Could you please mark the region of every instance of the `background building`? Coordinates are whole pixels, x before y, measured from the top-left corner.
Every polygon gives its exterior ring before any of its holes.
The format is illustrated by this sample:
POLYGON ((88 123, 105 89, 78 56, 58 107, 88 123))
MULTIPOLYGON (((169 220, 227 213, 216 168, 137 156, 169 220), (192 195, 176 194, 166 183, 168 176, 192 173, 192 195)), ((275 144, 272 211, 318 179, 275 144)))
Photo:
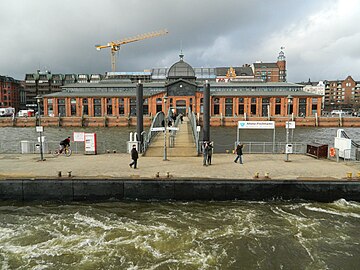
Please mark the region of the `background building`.
MULTIPOLYGON (((145 115, 153 116, 160 111, 167 112, 170 108, 177 113, 187 113, 189 109, 201 116, 203 112, 203 89, 205 80, 209 80, 210 84, 211 104, 211 115, 216 118, 258 117, 282 117, 291 115, 298 116, 313 116, 321 113, 321 102, 322 96, 303 91, 303 85, 285 82, 272 82, 257 80, 252 76, 251 68, 247 66, 240 68, 200 68, 195 69, 183 60, 183 55, 180 55, 180 60, 172 65, 169 69, 154 69, 155 79, 148 82, 143 82, 144 96, 143 110, 145 115), (221 78, 229 78, 229 80, 217 80, 221 78), (166 95, 168 103, 163 103, 166 95), (241 77, 246 77, 250 80, 242 80, 241 77), (289 96, 291 96, 291 104, 289 104, 289 96)), ((50 94, 44 96, 44 111, 45 115, 72 117, 130 117, 136 115, 136 85, 131 78, 124 78, 119 73, 108 73, 106 77, 97 83, 85 82, 79 82, 62 86, 63 91, 50 94)))
POLYGON ((5 107, 13 107, 17 112, 20 108, 21 101, 20 97, 22 96, 23 98, 23 90, 21 82, 11 77, 4 76, 0 76, 0 107, 4 108, 5 107))
POLYGON ((329 80, 324 81, 325 85, 325 99, 324 104, 325 110, 340 109, 350 110, 354 110, 358 111, 360 108, 360 83, 355 81, 350 75, 345 80, 327 81, 329 80))
POLYGON ((306 83, 298 83, 304 86, 303 89, 303 91, 319 95, 323 96, 322 97, 322 103, 324 106, 325 96, 325 85, 323 81, 315 82, 311 82, 309 78, 309 81, 306 83))

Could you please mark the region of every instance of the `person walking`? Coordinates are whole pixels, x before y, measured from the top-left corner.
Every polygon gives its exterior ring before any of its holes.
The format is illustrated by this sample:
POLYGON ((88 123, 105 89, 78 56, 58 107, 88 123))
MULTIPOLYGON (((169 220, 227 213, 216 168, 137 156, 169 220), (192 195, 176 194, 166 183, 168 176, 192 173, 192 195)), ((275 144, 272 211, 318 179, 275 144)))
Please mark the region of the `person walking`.
POLYGON ((203 155, 203 166, 207 166, 208 155, 208 151, 209 145, 208 147, 208 142, 204 141, 202 149, 203 155))
POLYGON ((213 148, 213 142, 209 142, 208 144, 207 157, 207 164, 210 165, 211 165, 212 158, 213 148))
POLYGON ((243 152, 242 153, 243 147, 244 145, 240 143, 237 146, 235 151, 237 155, 236 159, 234 161, 236 164, 239 159, 239 163, 242 164, 243 164, 243 162, 242 158, 243 152))
POLYGON ((131 151, 131 158, 133 161, 128 165, 132 168, 133 165, 135 170, 137 168, 138 152, 136 149, 136 145, 133 145, 133 147, 131 151))

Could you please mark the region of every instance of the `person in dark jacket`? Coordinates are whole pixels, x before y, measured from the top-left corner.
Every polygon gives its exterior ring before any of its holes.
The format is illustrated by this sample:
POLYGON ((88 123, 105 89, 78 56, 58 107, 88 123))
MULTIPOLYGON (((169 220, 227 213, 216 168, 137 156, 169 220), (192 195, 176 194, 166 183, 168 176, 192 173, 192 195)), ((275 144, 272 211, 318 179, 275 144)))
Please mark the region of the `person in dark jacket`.
POLYGON ((242 164, 243 164, 242 156, 243 154, 242 149, 243 151, 243 144, 239 143, 237 146, 235 151, 237 155, 236 159, 234 161, 236 164, 239 159, 241 165, 242 164))
POLYGON ((136 149, 136 145, 133 145, 133 147, 131 151, 131 159, 133 160, 129 165, 131 168, 134 164, 134 169, 138 168, 137 167, 138 153, 138 151, 136 149))
POLYGON ((62 153, 65 148, 66 147, 70 147, 70 139, 71 137, 70 136, 65 139, 61 141, 60 142, 60 146, 61 146, 60 150, 60 154, 62 153))
POLYGON ((213 148, 213 142, 209 142, 208 144, 207 155, 207 164, 210 165, 211 165, 212 158, 213 148))

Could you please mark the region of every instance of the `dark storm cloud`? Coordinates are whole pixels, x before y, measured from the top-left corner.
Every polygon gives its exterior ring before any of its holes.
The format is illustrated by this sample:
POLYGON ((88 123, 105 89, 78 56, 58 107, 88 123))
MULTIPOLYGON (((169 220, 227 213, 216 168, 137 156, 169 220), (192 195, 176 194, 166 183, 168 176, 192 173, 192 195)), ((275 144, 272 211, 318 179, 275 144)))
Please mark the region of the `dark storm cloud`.
MULTIPOLYGON (((258 60, 267 61, 275 61, 281 46, 285 46, 288 63, 288 79, 292 81, 304 80, 309 77, 321 79, 338 74, 343 75, 339 67, 334 66, 326 75, 324 63, 325 59, 337 53, 345 57, 339 57, 338 64, 346 65, 342 59, 354 57, 358 60, 359 54, 352 42, 359 39, 358 31, 329 12, 333 9, 340 9, 345 5, 353 5, 353 12, 358 7, 355 0, 346 1, 342 0, 296 1, 276 0, 272 1, 260 0, 250 1, 230 0, 226 1, 202 0, 181 0, 177 1, 165 0, 140 1, 108 0, 103 1, 67 0, 58 1, 36 0, 0 1, 0 8, 3 12, 0 18, 1 47, 0 60, 0 74, 12 76, 23 80, 25 73, 48 69, 55 73, 104 73, 110 70, 110 53, 108 49, 96 51, 94 45, 165 28, 169 31, 168 35, 124 45, 120 51, 117 63, 117 71, 140 71, 154 67, 168 67, 178 60, 181 44, 187 62, 195 67, 206 66, 240 65, 258 60), (327 29, 324 21, 330 17, 334 20, 332 29, 327 29), (344 53, 337 52, 343 46, 347 46, 344 53)), ((347 70, 351 73, 360 72, 354 68, 347 70)), ((349 20, 358 14, 350 13, 349 20)))

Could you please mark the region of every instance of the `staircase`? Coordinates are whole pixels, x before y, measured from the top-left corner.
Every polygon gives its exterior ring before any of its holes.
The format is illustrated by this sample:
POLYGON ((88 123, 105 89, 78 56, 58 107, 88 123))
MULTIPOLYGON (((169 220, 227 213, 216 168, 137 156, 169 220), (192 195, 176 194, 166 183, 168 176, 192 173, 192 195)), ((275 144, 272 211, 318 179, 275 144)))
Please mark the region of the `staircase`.
MULTIPOLYGON (((184 117, 183 123, 179 123, 178 128, 180 129, 176 133, 174 140, 174 147, 169 147, 170 136, 170 132, 167 132, 166 137, 167 135, 167 157, 193 157, 197 156, 196 146, 194 142, 191 128, 190 123, 187 117, 184 117)), ((158 132, 158 134, 152 141, 145 154, 145 156, 154 157, 164 157, 164 132, 158 132)))

